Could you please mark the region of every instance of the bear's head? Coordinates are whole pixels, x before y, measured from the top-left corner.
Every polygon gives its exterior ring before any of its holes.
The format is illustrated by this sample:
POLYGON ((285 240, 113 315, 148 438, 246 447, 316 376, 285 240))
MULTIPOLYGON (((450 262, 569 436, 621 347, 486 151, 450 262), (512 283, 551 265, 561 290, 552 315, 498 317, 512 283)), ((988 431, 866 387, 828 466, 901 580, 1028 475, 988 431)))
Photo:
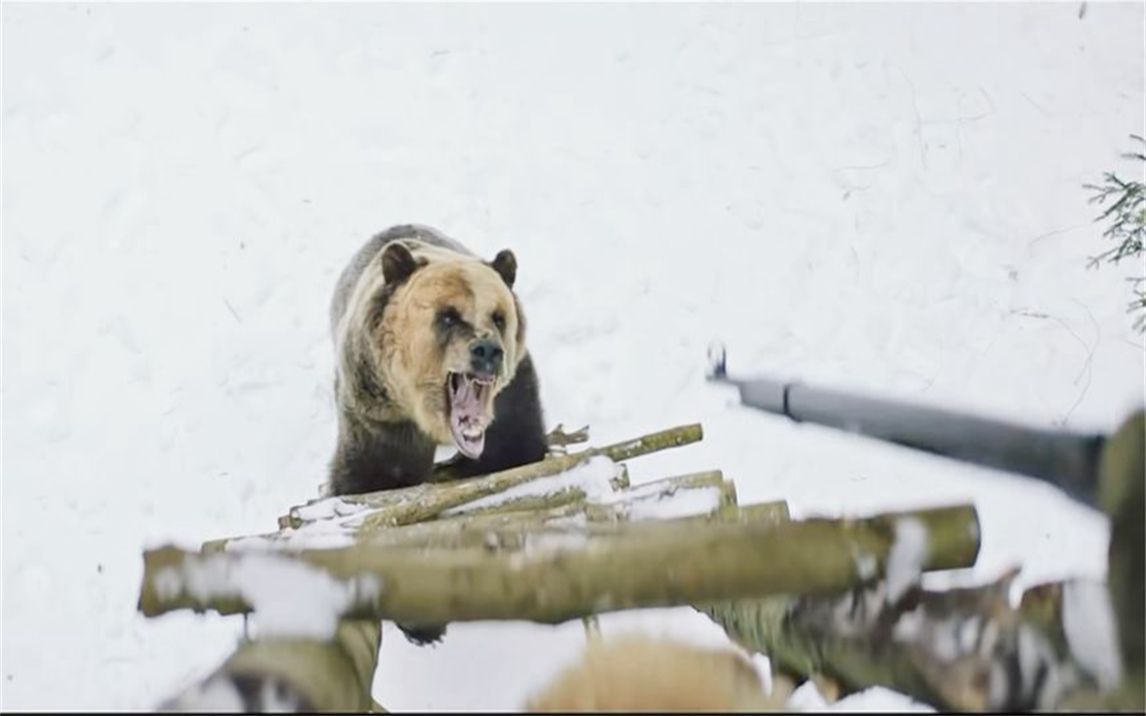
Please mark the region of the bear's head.
POLYGON ((421 430, 443 445, 454 444, 463 455, 475 459, 483 453, 485 430, 494 421, 494 398, 510 383, 524 354, 524 319, 512 288, 516 275, 516 260, 512 252, 504 249, 489 263, 459 255, 429 262, 416 258, 402 242, 393 242, 384 249, 380 258, 387 298, 374 328, 381 376, 402 413, 410 417, 421 430))

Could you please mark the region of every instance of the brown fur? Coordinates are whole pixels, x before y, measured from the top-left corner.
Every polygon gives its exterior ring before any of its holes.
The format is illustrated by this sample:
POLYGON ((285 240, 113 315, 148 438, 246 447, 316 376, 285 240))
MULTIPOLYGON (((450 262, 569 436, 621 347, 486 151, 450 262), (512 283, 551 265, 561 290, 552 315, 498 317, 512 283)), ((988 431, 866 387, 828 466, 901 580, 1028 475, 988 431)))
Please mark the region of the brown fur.
MULTIPOLYGON (((483 451, 476 459, 458 455, 449 467, 459 477, 489 473, 540 460, 547 451, 537 376, 525 346, 525 318, 512 288, 517 274, 516 258, 510 250, 500 251, 491 262, 484 262, 454 240, 429 227, 402 224, 375 235, 358 250, 340 276, 329 311, 336 356, 335 397, 338 414, 338 441, 331 463, 326 494, 347 495, 412 486, 430 478, 436 445, 454 445, 449 423, 448 373, 466 373, 472 365, 471 345, 481 343, 501 348, 502 359, 492 388, 485 391, 484 416, 486 422, 483 451), (452 326, 444 325, 440 311, 448 306, 457 314, 452 326)), ((444 625, 398 625, 414 643, 424 643, 440 639, 444 625)))
POLYGON ((398 288, 390 299, 378 329, 379 361, 384 384, 394 399, 395 408, 441 445, 452 444, 452 437, 448 422, 448 403, 444 387, 449 371, 466 372, 470 361, 469 346, 470 340, 492 337, 499 341, 505 353, 502 371, 485 405, 486 418, 493 418, 493 400, 512 380, 522 354, 518 344, 518 320, 514 297, 500 276, 489 265, 467 258, 443 257, 417 270, 398 288), (452 306, 473 332, 456 332, 444 346, 432 327, 438 310, 452 306), (504 334, 491 320, 495 311, 505 318, 504 334))
POLYGON ((331 305, 331 324, 336 356, 335 394, 340 428, 327 491, 331 494, 351 494, 416 485, 430 477, 436 445, 453 445, 446 383, 450 372, 465 373, 472 362, 470 347, 480 341, 502 350, 502 359, 494 385, 484 395, 485 448, 476 460, 460 455, 450 469, 459 476, 483 474, 542 459, 546 449, 537 377, 525 346, 525 319, 512 287, 517 275, 517 261, 511 250, 500 251, 491 262, 484 262, 460 244, 429 227, 404 224, 377 234, 358 250, 340 276, 331 305), (455 326, 444 329, 439 311, 448 306, 456 312, 455 326))
POLYGON ((560 674, 526 704, 526 710, 533 712, 585 712, 604 711, 653 712, 755 712, 783 710, 784 694, 765 694, 759 675, 746 659, 734 651, 705 649, 677 642, 630 635, 607 642, 591 640, 581 661, 560 674))

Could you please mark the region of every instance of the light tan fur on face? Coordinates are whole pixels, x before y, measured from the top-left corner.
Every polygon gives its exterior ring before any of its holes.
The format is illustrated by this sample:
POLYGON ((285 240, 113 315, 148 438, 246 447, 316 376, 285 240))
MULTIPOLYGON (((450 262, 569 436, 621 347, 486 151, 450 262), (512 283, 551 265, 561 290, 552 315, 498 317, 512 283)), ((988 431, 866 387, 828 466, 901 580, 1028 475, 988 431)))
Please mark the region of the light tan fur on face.
POLYGON ((607 641, 591 640, 581 661, 562 673, 527 703, 526 710, 533 712, 588 712, 601 711, 656 712, 758 712, 783 709, 785 695, 770 696, 765 693, 759 675, 747 660, 734 651, 705 649, 681 643, 638 636, 629 636, 607 641))
POLYGON ((377 341, 381 348, 380 363, 387 386, 394 398, 421 429, 441 444, 452 444, 445 385, 449 372, 468 372, 470 365, 469 343, 474 339, 488 337, 498 340, 504 352, 502 368, 485 405, 486 419, 493 420, 493 398, 509 384, 524 353, 517 341, 518 321, 513 295, 497 273, 481 261, 431 247, 430 251, 414 250, 415 257, 430 259, 429 264, 417 270, 397 291, 388 304, 377 341), (443 351, 434 325, 439 309, 451 305, 464 321, 474 328, 474 336, 452 338, 443 351), (496 310, 505 318, 505 329, 500 332, 491 319, 496 310))

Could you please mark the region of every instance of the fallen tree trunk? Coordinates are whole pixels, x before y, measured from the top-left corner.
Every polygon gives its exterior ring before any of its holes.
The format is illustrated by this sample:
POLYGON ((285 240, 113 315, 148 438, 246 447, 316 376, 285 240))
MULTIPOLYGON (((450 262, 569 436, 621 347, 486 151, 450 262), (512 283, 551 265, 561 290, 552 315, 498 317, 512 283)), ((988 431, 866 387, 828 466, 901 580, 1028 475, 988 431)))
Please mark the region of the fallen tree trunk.
POLYGON ((510 619, 556 623, 601 612, 642 607, 681 605, 754 595, 830 592, 860 585, 882 574, 899 520, 912 519, 922 528, 926 547, 922 569, 951 569, 973 565, 979 548, 978 522, 973 506, 958 506, 854 520, 811 520, 778 525, 705 524, 681 533, 619 535, 607 538, 571 534, 527 536, 524 550, 504 553, 483 549, 451 550, 380 548, 369 545, 279 554, 228 552, 204 555, 169 547, 146 551, 139 607, 149 617, 176 609, 213 610, 224 614, 273 609, 277 600, 297 599, 300 591, 316 585, 327 591, 338 616, 429 624, 488 619, 510 619), (277 579, 292 579, 293 591, 286 594, 260 587, 277 579))

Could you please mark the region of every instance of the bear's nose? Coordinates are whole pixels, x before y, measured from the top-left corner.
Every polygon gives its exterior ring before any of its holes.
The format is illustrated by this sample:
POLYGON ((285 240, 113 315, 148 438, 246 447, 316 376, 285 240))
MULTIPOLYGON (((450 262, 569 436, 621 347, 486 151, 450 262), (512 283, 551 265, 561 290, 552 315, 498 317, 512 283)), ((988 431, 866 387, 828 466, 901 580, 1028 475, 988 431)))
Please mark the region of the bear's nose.
POLYGON ((491 377, 499 373, 503 356, 503 350, 496 341, 489 339, 481 339, 470 345, 472 371, 482 377, 491 377))

